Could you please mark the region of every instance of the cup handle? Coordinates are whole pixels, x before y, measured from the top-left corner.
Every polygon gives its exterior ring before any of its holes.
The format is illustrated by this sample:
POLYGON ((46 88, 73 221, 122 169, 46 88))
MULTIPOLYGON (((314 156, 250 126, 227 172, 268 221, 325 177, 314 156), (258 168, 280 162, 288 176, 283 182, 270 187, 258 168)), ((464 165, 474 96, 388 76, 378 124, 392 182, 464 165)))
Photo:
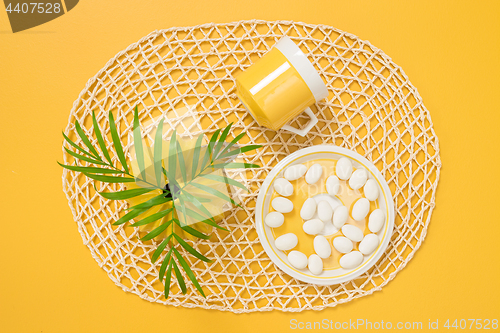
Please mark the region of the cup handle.
POLYGON ((318 120, 318 119, 309 107, 308 107, 303 111, 308 114, 311 119, 310 120, 304 129, 298 129, 293 127, 289 125, 285 125, 281 128, 291 132, 299 135, 303 137, 311 130, 313 126, 317 124, 318 120))

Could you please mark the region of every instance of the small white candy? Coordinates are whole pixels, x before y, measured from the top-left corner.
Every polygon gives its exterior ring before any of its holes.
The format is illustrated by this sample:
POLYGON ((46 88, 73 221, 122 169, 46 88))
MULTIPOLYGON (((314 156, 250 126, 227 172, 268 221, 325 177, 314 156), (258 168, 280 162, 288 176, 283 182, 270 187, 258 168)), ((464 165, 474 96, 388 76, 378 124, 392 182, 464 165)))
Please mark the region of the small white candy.
POLYGON ((363 239, 364 235, 362 231, 357 227, 353 225, 344 225, 341 230, 344 235, 352 241, 355 242, 359 242, 363 239))
POLYGON ((353 190, 357 190, 364 186, 367 180, 368 176, 367 171, 364 169, 358 169, 354 171, 349 179, 349 185, 353 190))
POLYGON ((349 253, 342 256, 339 261, 340 266, 345 269, 350 269, 354 268, 358 266, 362 263, 363 259, 363 255, 361 252, 357 251, 353 251, 349 253))
POLYGON ((288 259, 291 265, 296 268, 299 269, 304 269, 308 264, 308 259, 306 255, 299 251, 291 251, 288 255, 288 259))
POLYGON ((322 176, 323 170, 322 166, 319 164, 313 164, 308 170, 305 176, 305 181, 310 185, 315 184, 320 178, 322 176))
POLYGON ((325 259, 331 256, 331 249, 330 245, 328 241, 324 236, 319 235, 314 238, 314 239, 313 243, 314 249, 317 255, 322 258, 325 259))
POLYGON ((283 235, 276 238, 275 243, 276 248, 283 251, 291 250, 293 248, 298 245, 298 240, 297 236, 293 233, 288 233, 283 235))
POLYGON ((306 234, 312 235, 316 235, 322 231, 324 227, 324 223, 321 220, 317 219, 307 220, 303 225, 303 229, 306 234))
POLYGON ((311 254, 308 260, 308 267, 311 273, 315 275, 319 275, 322 273, 323 269, 323 262, 321 258, 317 255, 315 254, 311 254))
POLYGON ((379 242, 379 237, 375 234, 367 234, 360 243, 359 246, 359 250, 362 254, 367 255, 371 254, 378 247, 380 240, 379 242))
POLYGON ((301 218, 305 220, 307 220, 311 219, 314 215, 315 214, 317 205, 315 200, 312 198, 308 198, 304 203, 301 209, 300 214, 301 218))
POLYGON ((334 175, 329 177, 328 177, 326 181, 326 189, 328 194, 332 196, 333 196, 337 195, 340 189, 340 181, 338 177, 334 175))
POLYGON ((340 205, 342 206, 337 207, 334 212, 333 215, 333 223, 335 227, 339 229, 347 222, 348 218, 348 213, 349 215, 348 209, 346 206, 340 205))
POLYGON ((265 218, 265 222, 269 227, 274 228, 280 227, 284 222, 284 216, 282 213, 278 212, 270 212, 265 218))
POLYGON ((351 240, 345 237, 341 236, 334 238, 332 243, 334 247, 338 252, 343 253, 349 253, 353 248, 353 244, 351 240))
POLYGON ((271 203, 273 208, 277 211, 281 213, 288 213, 292 211, 293 209, 293 203, 289 199, 281 197, 277 197, 273 199, 271 203))
POLYGON ((385 215, 382 209, 376 209, 370 214, 369 218, 368 227, 371 232, 375 233, 381 230, 384 225, 385 221, 385 215))
POLYGON ((379 195, 379 191, 377 183, 374 179, 369 179, 364 186, 363 190, 366 198, 371 201, 375 201, 378 197, 379 195))
POLYGON ((359 198, 355 203, 352 209, 352 213, 351 214, 353 219, 357 221, 361 221, 366 217, 369 212, 370 208, 370 202, 365 198, 359 198))
POLYGON ((284 178, 279 178, 274 181, 274 188, 277 193, 282 196, 287 197, 293 194, 294 189, 292 184, 287 180, 284 178))
POLYGON ((297 164, 289 167, 284 171, 284 178, 290 181, 296 180, 302 177, 306 173, 307 169, 306 165, 301 164, 297 164))
POLYGON ((332 221, 332 217, 333 211, 331 206, 329 202, 325 201, 320 201, 317 206, 318 218, 324 222, 328 222, 332 221))
POLYGON ((348 180, 352 174, 353 168, 351 161, 347 158, 346 157, 342 157, 337 161, 336 166, 336 174, 340 180, 348 180))

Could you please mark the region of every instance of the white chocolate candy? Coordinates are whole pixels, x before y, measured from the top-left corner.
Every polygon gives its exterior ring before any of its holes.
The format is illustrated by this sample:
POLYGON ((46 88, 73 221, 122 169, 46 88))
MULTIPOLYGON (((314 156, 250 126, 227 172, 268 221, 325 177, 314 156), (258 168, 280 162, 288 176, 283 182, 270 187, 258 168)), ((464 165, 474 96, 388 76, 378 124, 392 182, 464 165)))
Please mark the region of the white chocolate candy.
POLYGON ((376 209, 370 214, 369 218, 368 227, 371 232, 375 233, 381 230, 384 225, 385 221, 385 215, 382 209, 376 209))
POLYGON ((373 253, 378 246, 380 241, 378 236, 375 234, 367 234, 360 243, 359 246, 359 250, 362 254, 367 255, 373 253))
POLYGON ((305 181, 310 185, 314 184, 321 178, 323 171, 323 167, 319 164, 313 164, 308 170, 305 176, 305 181))
POLYGON ((361 221, 366 217, 369 212, 370 208, 370 202, 365 198, 359 198, 355 203, 352 209, 351 215, 353 219, 357 221, 361 221))
POLYGON ((284 178, 279 178, 274 181, 274 188, 277 193, 282 196, 287 197, 293 194, 294 190, 293 186, 289 181, 284 178))
POLYGON ((348 180, 350 177, 352 173, 353 169, 352 163, 349 158, 343 157, 337 161, 336 166, 336 174, 340 180, 348 180))
POLYGON ((314 238, 314 239, 313 243, 314 249, 317 255, 322 258, 325 259, 331 256, 331 249, 330 245, 328 241, 324 236, 319 235, 314 238))
POLYGON ((340 236, 335 238, 334 238, 332 243, 334 247, 338 252, 343 253, 349 253, 353 248, 353 244, 351 240, 346 237, 340 236))
POLYGON ((355 242, 359 242, 362 240, 364 236, 362 230, 357 227, 353 225, 344 225, 341 230, 342 230, 342 234, 352 241, 355 242))
POLYGON ((363 259, 363 255, 361 252, 357 251, 353 251, 349 253, 342 256, 339 261, 340 266, 345 269, 350 269, 354 268, 358 266, 362 263, 363 259))
POLYGON ((367 199, 371 201, 375 201, 378 197, 379 195, 379 191, 377 183, 374 179, 369 179, 364 186, 363 191, 364 191, 364 195, 367 199))
POLYGON ((296 180, 302 177, 303 177, 307 170, 306 166, 302 164, 298 164, 288 167, 284 172, 284 178, 290 181, 296 180))
POLYGON ((319 275, 322 273, 323 269, 323 262, 321 258, 316 254, 313 254, 309 256, 308 263, 308 267, 311 273, 315 275, 319 275))
POLYGON ((323 200, 318 203, 317 208, 318 216, 320 220, 324 222, 328 222, 332 221, 332 217, 333 211, 331 206, 329 202, 323 200))
POLYGON ((334 212, 333 215, 333 223, 335 227, 339 229, 347 222, 348 218, 348 213, 349 215, 348 209, 346 206, 340 205, 342 206, 337 207, 334 212))
POLYGON ((326 181, 326 189, 328 194, 332 196, 336 196, 339 192, 340 188, 340 181, 338 177, 334 175, 330 176, 329 176, 326 181))
POLYGON ((303 229, 306 234, 312 235, 316 235, 320 233, 323 229, 324 228, 324 224, 321 220, 317 219, 307 220, 303 225, 303 229))
POLYGON ((291 250, 293 248, 298 245, 298 240, 297 236, 293 233, 288 233, 283 235, 276 238, 275 243, 276 248, 283 251, 291 250))
POLYGON ((312 198, 308 198, 304 203, 301 209, 300 214, 301 218, 305 220, 307 220, 311 219, 314 215, 315 214, 317 205, 315 200, 312 198))
POLYGON ((281 213, 288 213, 292 211, 293 209, 293 203, 289 199, 281 197, 277 197, 272 200, 271 204, 273 208, 277 211, 281 213))
POLYGON ((280 227, 284 222, 284 216, 282 213, 278 212, 270 212, 265 218, 265 222, 269 227, 274 228, 280 227))
POLYGON ((349 185, 353 190, 357 190, 364 186, 368 178, 367 170, 363 169, 358 169, 354 171, 349 179, 349 185))
POLYGON ((291 265, 296 268, 299 269, 304 269, 308 264, 308 259, 306 255, 299 251, 291 251, 288 255, 288 259, 291 265))

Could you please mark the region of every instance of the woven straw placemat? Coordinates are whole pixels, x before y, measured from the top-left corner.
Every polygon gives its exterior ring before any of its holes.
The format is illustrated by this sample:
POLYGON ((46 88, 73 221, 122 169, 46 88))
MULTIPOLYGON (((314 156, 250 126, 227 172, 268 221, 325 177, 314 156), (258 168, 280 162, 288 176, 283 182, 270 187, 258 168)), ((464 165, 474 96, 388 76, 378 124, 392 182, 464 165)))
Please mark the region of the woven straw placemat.
MULTIPOLYGON (((401 68, 379 49, 353 35, 328 26, 280 21, 273 22, 252 20, 225 24, 212 24, 155 31, 116 55, 86 85, 73 106, 65 133, 78 142, 73 124, 76 119, 84 124, 88 135, 92 135, 91 111, 95 110, 102 130, 106 133, 108 146, 112 148, 107 119, 108 110, 113 112, 125 143, 132 128, 132 110, 138 104, 142 123, 163 115, 172 127, 181 124, 183 115, 176 111, 188 106, 195 110, 201 127, 185 126, 183 131, 189 135, 203 133, 209 136, 217 129, 234 122, 231 138, 246 130, 248 137, 241 142, 261 144, 263 148, 242 157, 248 162, 260 164, 262 168, 246 172, 251 193, 243 197, 243 207, 232 210, 221 223, 231 233, 214 230, 211 240, 198 242, 193 245, 214 262, 204 263, 186 254, 207 295, 205 300, 190 283, 184 296, 174 282, 168 300, 163 297, 163 286, 157 279, 160 260, 153 266, 149 260, 157 245, 153 242, 144 243, 138 240, 137 230, 127 226, 114 227, 111 223, 118 219, 127 203, 109 201, 95 193, 92 181, 78 173, 63 170, 63 187, 84 242, 89 248, 94 258, 116 285, 147 300, 177 306, 206 308, 237 312, 267 311, 275 309, 285 311, 320 310, 370 294, 386 285, 408 262, 424 240, 435 203, 435 194, 441 166, 438 142, 429 113, 422 103, 422 99, 401 68), (395 230, 387 251, 373 268, 353 281, 331 286, 316 286, 303 283, 284 274, 268 258, 258 240, 254 225, 254 207, 260 184, 271 169, 282 158, 299 149, 318 144, 333 144, 357 151, 375 164, 387 181, 393 194, 396 210, 395 230), (245 110, 236 96, 234 77, 268 51, 283 35, 288 35, 308 56, 328 86, 329 97, 314 106, 319 121, 307 136, 302 138, 285 131, 276 132, 259 126, 245 110)), ((99 185, 98 189, 121 190, 121 185, 99 185)), ((299 127, 308 119, 299 115, 294 124, 299 127)), ((64 162, 75 163, 69 154, 64 153, 64 162)))

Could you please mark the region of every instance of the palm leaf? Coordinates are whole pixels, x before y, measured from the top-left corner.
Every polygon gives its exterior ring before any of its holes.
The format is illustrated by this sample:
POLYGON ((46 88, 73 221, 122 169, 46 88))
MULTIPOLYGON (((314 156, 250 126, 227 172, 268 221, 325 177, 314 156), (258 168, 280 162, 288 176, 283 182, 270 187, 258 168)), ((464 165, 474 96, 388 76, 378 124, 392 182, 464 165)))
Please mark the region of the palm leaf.
POLYGON ((143 241, 151 240, 159 235, 164 231, 172 224, 173 220, 169 220, 169 221, 161 225, 153 230, 143 237, 140 239, 143 241))
POLYGON ((84 155, 78 154, 66 148, 64 148, 67 153, 76 158, 90 163, 102 165, 107 165, 107 164, 101 161, 93 159, 84 155))
MULTIPOLYGON (((202 153, 203 134, 196 139, 191 170, 191 179, 188 183, 188 173, 182 147, 176 136, 178 132, 174 130, 169 145, 169 155, 164 168, 162 159, 163 131, 164 120, 162 118, 156 131, 153 152, 155 178, 158 189, 163 189, 162 172, 168 179, 168 184, 172 192, 172 197, 166 197, 170 192, 164 192, 144 202, 128 208, 129 212, 117 220, 113 225, 121 225, 139 216, 155 206, 172 201, 172 207, 155 213, 130 225, 136 228, 160 220, 175 210, 182 212, 185 218, 190 217, 195 218, 200 223, 204 223, 222 230, 229 231, 218 225, 210 212, 203 204, 212 200, 192 195, 184 190, 187 185, 191 185, 211 195, 242 207, 225 194, 207 185, 192 182, 198 176, 244 189, 248 191, 244 185, 224 175, 202 174, 208 165, 214 169, 231 168, 254 168, 259 166, 255 164, 243 163, 213 163, 218 159, 223 159, 260 148, 260 145, 251 145, 230 150, 246 133, 242 133, 226 145, 225 141, 232 127, 232 123, 223 129, 217 129, 210 138, 206 151, 202 153), (184 184, 182 188, 178 185, 177 171, 178 162, 184 184), (186 206, 188 202, 192 203, 202 214, 186 206)), ((89 178, 106 183, 125 183, 137 181, 129 172, 126 158, 113 115, 109 111, 109 120, 110 132, 117 158, 123 167, 123 171, 115 169, 103 135, 101 131, 94 111, 92 111, 92 121, 97 143, 107 163, 103 160, 78 122, 74 123, 78 134, 88 151, 71 140, 63 133, 64 138, 77 152, 65 148, 68 154, 82 161, 107 166, 107 168, 58 164, 69 170, 81 172, 89 178), (131 177, 115 176, 126 175, 131 177)), ((144 242, 160 235, 172 225, 172 232, 161 242, 152 255, 151 261, 155 263, 173 239, 189 253, 198 259, 207 262, 212 261, 198 251, 175 232, 172 223, 177 224, 184 232, 201 239, 209 239, 209 236, 187 225, 182 225, 179 219, 173 217, 158 226, 141 238, 144 242)), ((192 270, 173 244, 161 264, 159 272, 160 282, 165 278, 165 298, 169 296, 173 268, 181 291, 185 294, 187 290, 185 281, 180 270, 179 264, 201 295, 205 295, 192 270), (177 260, 171 257, 173 252, 177 260)), ((144 155, 145 154, 140 126, 138 109, 136 105, 134 112, 133 137, 137 162, 144 182, 146 182, 146 175, 144 155)), ((153 188, 137 188, 114 192, 98 192, 94 184, 94 188, 102 197, 112 200, 124 200, 145 194, 157 189, 153 188)))
POLYGON ((145 212, 148 209, 138 209, 129 212, 112 224, 115 225, 119 225, 123 224, 136 217, 145 212))
POLYGON ((200 155, 201 146, 203 138, 203 135, 200 135, 197 140, 195 146, 195 148, 193 154, 192 174, 191 179, 193 179, 196 177, 196 173, 198 166, 200 155))
POLYGON ((82 141, 87 147, 92 154, 93 154, 95 158, 100 159, 99 155, 97 151, 93 146, 89 139, 81 127, 78 121, 75 121, 75 126, 76 130, 82 141))
POLYGON ((172 265, 174 261, 173 260, 169 262, 167 274, 165 281, 164 294, 165 298, 168 298, 169 295, 171 278, 172 265))
MULTIPOLYGON (((183 216, 185 221, 187 221, 187 212, 186 210, 187 208, 184 203, 184 200, 181 194, 174 199, 178 199, 179 206, 180 204, 180 209, 182 213, 182 217, 183 216)), ((177 206, 176 209, 178 210, 177 206)), ((175 203, 175 200, 174 201, 175 203)))
POLYGON ((206 235, 197 230, 186 225, 184 226, 183 227, 178 219, 174 219, 174 222, 184 231, 198 238, 207 240, 211 238, 210 237, 209 235, 206 235))
POLYGON ((155 251, 151 259, 152 263, 155 263, 160 256, 163 251, 166 247, 170 240, 174 234, 170 234, 166 239, 164 239, 155 251))
POLYGON ((65 165, 58 162, 57 163, 62 167, 72 171, 83 172, 92 173, 113 174, 123 174, 124 172, 119 170, 115 170, 96 167, 78 166, 65 165))
POLYGON ((162 140, 164 118, 163 120, 162 118, 161 120, 156 131, 154 145, 154 167, 156 182, 159 187, 162 187, 162 173, 163 166, 162 165, 162 144, 163 138, 162 140))
POLYGON ((135 182, 135 180, 136 179, 127 177, 107 176, 99 175, 82 172, 83 174, 89 178, 99 181, 109 183, 126 183, 135 182))
MULTIPOLYGON (((207 218, 203 216, 199 213, 187 207, 184 207, 185 211, 183 213, 186 215, 196 219, 196 220, 201 222, 202 221, 209 220, 215 223, 215 219, 214 221, 213 217, 207 218)), ((182 226, 182 223, 181 224, 182 226)))
POLYGON ((115 192, 98 192, 96 188, 96 190, 100 195, 107 199, 114 200, 122 200, 127 199, 147 193, 153 190, 154 189, 139 188, 138 189, 134 189, 126 190, 115 192))
POLYGON ((108 151, 103 137, 97 122, 97 121, 94 110, 92 113, 93 127, 99 145, 104 156, 111 166, 112 165, 113 165, 111 158, 108 151))
POLYGON ((202 171, 204 170, 208 162, 211 160, 213 151, 212 150, 216 141, 221 130, 219 129, 215 131, 210 140, 207 146, 201 167, 202 171))
POLYGON ((184 191, 180 193, 182 194, 183 192, 186 197, 187 197, 188 201, 192 203, 200 210, 205 214, 205 217, 202 217, 203 220, 207 218, 212 220, 214 222, 213 216, 203 204, 197 198, 186 191, 184 191))
MULTIPOLYGON (((209 211, 204 207, 203 206, 204 211, 203 212, 208 216, 203 216, 197 212, 187 207, 184 203, 184 198, 181 194, 177 199, 179 199, 179 205, 181 206, 181 210, 182 214, 184 217, 184 221, 188 221, 187 220, 186 216, 190 216, 198 220, 199 221, 207 219, 207 218, 215 222, 215 221, 209 211)), ((192 195, 188 200, 190 203, 193 196, 192 195)), ((198 201, 198 203, 192 202, 196 205, 200 203, 198 201)))
POLYGON ((198 220, 199 222, 207 224, 222 230, 227 231, 229 231, 228 230, 216 224, 214 219, 213 218, 209 219, 206 219, 201 215, 195 211, 190 209, 191 208, 186 208, 186 214, 198 220))
POLYGON ((175 255, 189 278, 203 297, 207 298, 206 297, 194 274, 188 264, 176 249, 174 249, 174 251, 175 255))
MULTIPOLYGON (((176 166, 177 162, 175 158, 176 154, 176 131, 175 129, 171 137, 169 145, 168 167, 167 175, 168 181, 173 186, 175 186, 176 182, 176 166)), ((171 189, 172 191, 172 186, 171 189)))
MULTIPOLYGON (((180 287, 183 294, 186 294, 187 291, 184 279, 177 265, 174 260, 172 260, 175 273, 176 277, 180 287)), ((174 251, 176 254, 177 257, 177 252, 174 247, 174 251)))
MULTIPOLYGON (((173 211, 173 208, 169 208, 169 209, 164 210, 153 214, 131 225, 132 227, 136 227, 148 224, 156 221, 164 217, 173 211)), ((165 223, 168 224, 168 223, 169 222, 165 223)))
POLYGON ((230 169, 234 169, 253 168, 259 168, 260 166, 256 164, 242 163, 238 163, 228 162, 230 163, 225 163, 217 164, 213 165, 212 168, 217 169, 224 169, 222 168, 230 169))
POLYGON ((207 262, 211 262, 213 261, 207 258, 197 251, 187 243, 179 236, 177 234, 173 234, 175 238, 179 243, 184 248, 190 253, 197 258, 203 261, 207 262))
POLYGON ((200 223, 204 223, 214 227, 221 230, 228 232, 229 232, 229 230, 225 228, 220 226, 212 220, 211 219, 208 219, 200 221, 200 223))
POLYGON ((92 154, 88 152, 79 146, 66 136, 64 132, 62 132, 62 134, 65 140, 72 146, 84 154, 85 154, 90 157, 96 157, 92 155, 92 154))
POLYGON ((233 123, 231 123, 225 128, 220 137, 218 140, 218 142, 214 149, 213 154, 213 159, 212 161, 217 158, 217 157, 225 142, 227 136, 230 130, 233 123))
POLYGON ((163 193, 150 199, 146 201, 131 207, 127 208, 129 210, 134 210, 141 209, 150 208, 157 205, 163 204, 173 200, 170 198, 166 198, 166 193, 163 193))
POLYGON ((159 276, 160 282, 162 281, 166 270, 168 262, 169 263, 172 251, 173 251, 173 247, 171 247, 169 251, 165 257, 159 271, 159 276))
POLYGON ((219 157, 221 159, 226 158, 232 156, 238 155, 245 152, 257 149, 263 147, 260 145, 250 145, 246 146, 229 151, 219 157))
POLYGON ((176 140, 176 145, 177 157, 179 161, 179 166, 181 173, 183 181, 183 182, 187 182, 186 167, 182 149, 180 145, 179 141, 176 140))
POLYGON ((134 149, 135 147, 136 158, 142 180, 146 181, 146 176, 144 158, 144 152, 143 148, 141 131, 140 126, 138 112, 138 108, 136 105, 134 112, 133 129, 134 149))
POLYGON ((117 156, 122 166, 127 174, 129 173, 129 170, 127 165, 125 156, 122 145, 120 139, 112 112, 110 110, 109 115, 110 132, 112 137, 113 143, 116 153, 117 156))
MULTIPOLYGON (((244 132, 242 132, 229 143, 220 153, 220 155, 222 155, 226 152, 230 150, 229 149, 237 143, 240 139, 244 137, 246 133, 244 132)), ((217 158, 218 160, 218 157, 217 158)))

